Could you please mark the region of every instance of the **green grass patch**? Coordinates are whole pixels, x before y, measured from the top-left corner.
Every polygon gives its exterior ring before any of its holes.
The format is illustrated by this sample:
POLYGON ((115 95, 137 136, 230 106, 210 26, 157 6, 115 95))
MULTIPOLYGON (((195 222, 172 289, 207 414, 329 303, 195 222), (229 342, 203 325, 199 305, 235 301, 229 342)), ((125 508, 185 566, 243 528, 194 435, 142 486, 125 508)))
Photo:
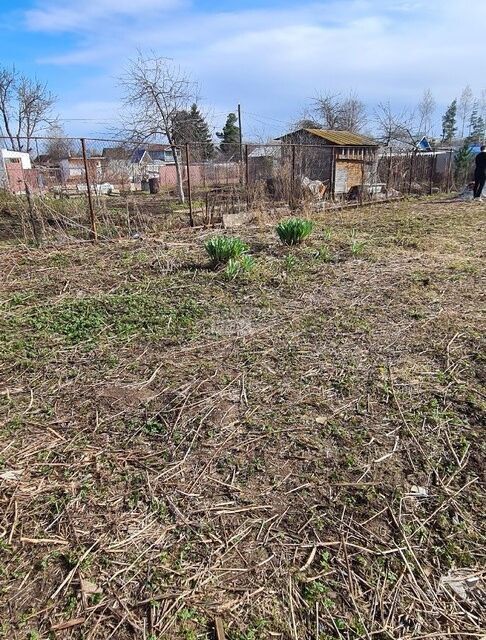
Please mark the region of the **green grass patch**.
POLYGON ((193 300, 180 300, 177 305, 171 306, 162 300, 162 296, 143 293, 124 293, 122 294, 107 294, 100 296, 66 300, 54 306, 44 306, 34 311, 29 318, 29 324, 35 329, 40 332, 62 336, 73 344, 94 341, 103 336, 120 338, 129 337, 137 334, 146 336, 157 337, 176 335, 182 330, 189 329, 199 314, 199 308, 193 300))

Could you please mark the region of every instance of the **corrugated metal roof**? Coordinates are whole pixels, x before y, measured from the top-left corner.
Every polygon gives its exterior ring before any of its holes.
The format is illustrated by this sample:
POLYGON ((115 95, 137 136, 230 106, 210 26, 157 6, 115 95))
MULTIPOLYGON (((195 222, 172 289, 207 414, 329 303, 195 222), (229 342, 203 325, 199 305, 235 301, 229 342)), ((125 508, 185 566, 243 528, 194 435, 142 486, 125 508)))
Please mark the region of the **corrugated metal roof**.
POLYGON ((307 128, 303 130, 316 136, 324 139, 333 144, 345 146, 378 146, 376 142, 369 138, 358 134, 347 131, 316 129, 307 128))

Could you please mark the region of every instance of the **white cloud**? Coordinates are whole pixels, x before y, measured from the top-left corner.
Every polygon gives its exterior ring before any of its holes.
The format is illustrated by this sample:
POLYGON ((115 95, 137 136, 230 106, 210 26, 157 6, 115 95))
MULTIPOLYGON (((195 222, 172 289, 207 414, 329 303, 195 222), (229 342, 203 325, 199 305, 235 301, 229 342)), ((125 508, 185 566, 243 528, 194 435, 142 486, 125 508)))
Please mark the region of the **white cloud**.
POLYGON ((59 32, 102 29, 106 27, 108 22, 121 17, 127 18, 140 16, 144 11, 154 16, 164 10, 173 9, 181 6, 181 2, 177 0, 83 0, 38 0, 37 5, 34 9, 26 11, 25 16, 27 26, 30 30, 49 32, 59 32))
POLYGON ((275 131, 296 116, 317 91, 356 91, 370 104, 388 100, 400 104, 416 103, 425 87, 430 87, 441 105, 449 102, 468 82, 478 94, 484 85, 478 60, 484 59, 483 26, 486 22, 486 2, 476 7, 473 22, 466 0, 343 0, 295 5, 290 8, 267 8, 218 12, 200 9, 172 0, 85 0, 82 14, 67 0, 60 2, 48 0, 38 6, 43 17, 34 23, 31 11, 27 16, 30 28, 45 32, 54 29, 78 33, 78 46, 43 58, 41 62, 59 65, 97 65, 99 84, 109 100, 115 97, 114 79, 137 47, 148 48, 175 59, 190 71, 201 84, 205 102, 218 105, 217 110, 233 109, 241 101, 246 111, 255 113, 275 131), (163 12, 163 20, 153 19, 156 12, 163 12))

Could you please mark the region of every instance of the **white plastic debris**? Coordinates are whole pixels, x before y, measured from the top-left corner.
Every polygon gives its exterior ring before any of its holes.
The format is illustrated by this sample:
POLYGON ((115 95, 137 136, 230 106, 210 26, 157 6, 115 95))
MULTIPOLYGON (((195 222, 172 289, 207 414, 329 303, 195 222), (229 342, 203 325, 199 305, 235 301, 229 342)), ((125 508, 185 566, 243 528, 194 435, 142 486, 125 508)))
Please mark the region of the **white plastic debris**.
POLYGON ((410 490, 410 491, 407 495, 410 497, 420 498, 423 497, 428 497, 429 495, 427 488, 420 486, 413 485, 410 490))
POLYGON ((20 470, 9 470, 0 473, 0 480, 11 481, 18 481, 21 477, 24 471, 20 470))
POLYGON ((480 578, 473 569, 451 569, 448 574, 440 579, 439 586, 444 590, 452 590, 457 596, 463 600, 468 600, 472 591, 476 589, 480 586, 480 578))

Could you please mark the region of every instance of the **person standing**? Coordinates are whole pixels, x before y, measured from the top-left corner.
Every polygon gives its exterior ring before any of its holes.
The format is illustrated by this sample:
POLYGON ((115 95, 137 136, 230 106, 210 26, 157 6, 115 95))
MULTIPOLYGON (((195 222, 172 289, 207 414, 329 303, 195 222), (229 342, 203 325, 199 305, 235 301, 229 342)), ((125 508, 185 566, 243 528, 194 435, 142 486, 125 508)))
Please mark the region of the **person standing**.
POLYGON ((486 182, 486 145, 482 145, 480 148, 480 153, 476 156, 475 163, 475 170, 474 195, 474 199, 479 199, 481 196, 483 188, 486 182))

